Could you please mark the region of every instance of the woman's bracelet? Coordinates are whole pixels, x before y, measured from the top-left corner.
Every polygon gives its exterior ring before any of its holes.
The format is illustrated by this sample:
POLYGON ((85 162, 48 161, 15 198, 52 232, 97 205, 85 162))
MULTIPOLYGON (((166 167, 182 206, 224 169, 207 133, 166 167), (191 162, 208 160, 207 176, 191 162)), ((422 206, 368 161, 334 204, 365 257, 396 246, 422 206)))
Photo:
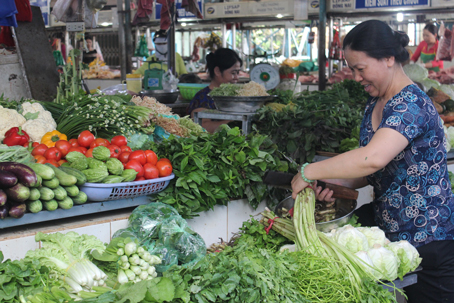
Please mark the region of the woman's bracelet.
POLYGON ((314 181, 315 180, 311 180, 306 177, 304 173, 304 170, 307 165, 309 165, 309 163, 306 163, 302 165, 301 168, 301 175, 303 180, 308 183, 313 183, 314 181))

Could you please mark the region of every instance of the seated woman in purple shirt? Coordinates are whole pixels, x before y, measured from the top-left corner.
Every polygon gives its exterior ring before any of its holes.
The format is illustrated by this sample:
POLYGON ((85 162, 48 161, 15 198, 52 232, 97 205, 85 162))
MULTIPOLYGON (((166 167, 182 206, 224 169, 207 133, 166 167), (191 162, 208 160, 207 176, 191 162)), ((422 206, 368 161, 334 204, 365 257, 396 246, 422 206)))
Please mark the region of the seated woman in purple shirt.
MULTIPOLYGON (((213 88, 218 87, 222 84, 227 83, 238 83, 240 69, 242 65, 242 60, 235 51, 227 48, 219 48, 214 52, 208 54, 206 58, 207 62, 207 67, 211 80, 210 84, 195 95, 188 107, 187 114, 193 117, 193 113, 202 111, 208 109, 216 109, 212 98, 208 96, 209 93, 213 88)), ((214 132, 221 124, 225 124, 229 122, 228 120, 222 120, 202 119, 202 126, 209 132, 214 132)))

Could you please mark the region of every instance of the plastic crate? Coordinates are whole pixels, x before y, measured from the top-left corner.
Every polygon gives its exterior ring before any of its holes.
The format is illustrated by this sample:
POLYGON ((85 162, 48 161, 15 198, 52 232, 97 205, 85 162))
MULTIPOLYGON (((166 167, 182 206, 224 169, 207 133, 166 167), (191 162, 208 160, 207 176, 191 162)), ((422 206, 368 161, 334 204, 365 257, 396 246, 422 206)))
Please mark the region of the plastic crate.
POLYGON ((186 100, 191 101, 197 92, 209 85, 209 83, 180 83, 176 86, 178 86, 181 96, 186 100))
POLYGON ((80 187, 80 190, 84 192, 87 196, 89 201, 97 202, 131 198, 152 194, 160 192, 166 188, 171 180, 176 176, 173 173, 167 177, 138 181, 106 184, 102 183, 86 183, 80 187))

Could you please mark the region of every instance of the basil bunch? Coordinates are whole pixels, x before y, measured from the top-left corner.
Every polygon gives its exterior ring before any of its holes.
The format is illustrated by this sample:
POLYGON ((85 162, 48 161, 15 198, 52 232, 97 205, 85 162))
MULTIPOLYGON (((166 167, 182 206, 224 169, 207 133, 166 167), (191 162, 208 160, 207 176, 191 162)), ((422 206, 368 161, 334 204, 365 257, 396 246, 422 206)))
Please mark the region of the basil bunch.
POLYGON ((267 197, 271 190, 262 181, 263 176, 267 170, 288 171, 288 163, 280 160, 276 147, 266 135, 254 135, 242 136, 239 127, 231 128, 223 124, 215 134, 204 133, 196 137, 192 136, 188 138, 176 138, 172 136, 167 140, 153 146, 153 150, 162 157, 169 158, 173 165, 173 171, 176 176, 165 190, 155 195, 154 200, 172 205, 185 218, 197 217, 197 213, 211 209, 217 204, 225 205, 233 199, 247 198, 254 209, 262 200, 267 197))

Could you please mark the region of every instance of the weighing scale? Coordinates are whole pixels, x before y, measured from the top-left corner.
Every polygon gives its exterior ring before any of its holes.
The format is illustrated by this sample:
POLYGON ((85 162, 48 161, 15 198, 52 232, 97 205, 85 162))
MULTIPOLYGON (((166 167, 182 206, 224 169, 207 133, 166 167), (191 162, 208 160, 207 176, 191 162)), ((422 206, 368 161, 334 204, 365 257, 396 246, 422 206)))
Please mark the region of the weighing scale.
POLYGON ((280 82, 280 79, 278 70, 269 64, 264 63, 260 63, 252 68, 250 75, 251 80, 264 86, 266 90, 274 89, 280 82))
POLYGON ((158 61, 154 58, 152 58, 152 60, 145 62, 148 63, 148 70, 144 71, 143 83, 142 84, 143 88, 145 91, 150 90, 163 90, 162 79, 164 72, 162 68, 162 61, 158 61), (152 63, 159 63, 161 64, 161 68, 150 68, 150 64, 154 64, 152 63))

